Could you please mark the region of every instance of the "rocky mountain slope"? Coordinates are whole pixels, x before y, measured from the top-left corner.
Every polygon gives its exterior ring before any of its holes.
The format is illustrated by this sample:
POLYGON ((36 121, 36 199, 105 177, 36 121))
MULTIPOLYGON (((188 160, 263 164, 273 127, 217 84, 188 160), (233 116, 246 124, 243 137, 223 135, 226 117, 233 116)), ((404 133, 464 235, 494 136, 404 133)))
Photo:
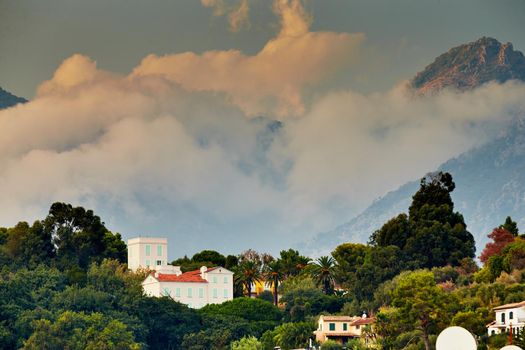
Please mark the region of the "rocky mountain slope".
POLYGON ((10 107, 15 105, 19 103, 24 103, 28 101, 24 98, 18 97, 0 88, 0 109, 2 109, 10 107))
MULTIPOLYGON (((452 174, 457 187, 452 195, 457 210, 464 215, 469 230, 474 234, 479 252, 487 240, 486 235, 495 227, 503 223, 508 214, 517 222, 521 232, 525 232, 525 115, 519 117, 497 138, 481 147, 465 153, 444 163, 438 170, 448 171, 452 174)), ((452 88, 462 90, 471 89, 490 81, 504 82, 510 79, 525 80, 525 58, 521 52, 514 51, 511 43, 503 44, 492 38, 482 38, 474 42, 456 47, 441 55, 414 78, 411 83, 414 89, 420 94, 437 93, 444 88, 452 88)), ((305 245, 310 252, 325 254, 342 242, 366 242, 371 234, 382 226, 386 221, 400 213, 408 211, 412 196, 419 187, 419 181, 412 181, 376 200, 363 212, 346 223, 329 232, 321 233, 305 245)))
POLYGON ((491 81, 503 82, 513 79, 525 80, 525 56, 520 52, 514 50, 511 43, 502 43, 492 38, 484 37, 476 41, 453 48, 438 57, 411 81, 413 87, 420 93, 426 93, 439 91, 445 88, 454 88, 460 90, 470 89, 491 81))

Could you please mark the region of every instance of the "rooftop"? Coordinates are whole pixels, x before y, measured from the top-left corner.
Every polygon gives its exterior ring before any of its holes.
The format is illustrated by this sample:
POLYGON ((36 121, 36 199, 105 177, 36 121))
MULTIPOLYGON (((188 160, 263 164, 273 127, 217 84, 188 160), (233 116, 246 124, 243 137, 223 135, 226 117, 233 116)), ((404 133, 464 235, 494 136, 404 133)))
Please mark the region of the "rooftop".
POLYGON ((517 308, 525 306, 525 301, 520 301, 522 302, 506 304, 493 308, 493 310, 501 310, 513 308, 517 308))

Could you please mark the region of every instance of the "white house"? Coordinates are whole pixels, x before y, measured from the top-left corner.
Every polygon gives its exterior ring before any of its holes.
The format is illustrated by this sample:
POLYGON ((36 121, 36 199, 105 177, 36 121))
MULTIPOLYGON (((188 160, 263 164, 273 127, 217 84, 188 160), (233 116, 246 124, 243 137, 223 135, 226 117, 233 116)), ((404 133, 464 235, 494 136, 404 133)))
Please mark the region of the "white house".
POLYGON ((221 267, 208 268, 204 266, 201 269, 184 273, 167 273, 155 272, 151 274, 144 280, 142 284, 144 291, 147 295, 158 297, 163 296, 169 296, 177 301, 187 305, 192 308, 200 308, 209 304, 218 304, 233 299, 233 272, 221 267))
POLYGON ((361 337, 363 327, 367 325, 371 325, 375 322, 375 318, 368 318, 365 313, 362 317, 354 316, 342 316, 320 315, 318 322, 318 328, 314 333, 318 342, 322 343, 329 339, 336 341, 342 344, 346 343, 351 339, 361 337))
POLYGON ((199 308, 209 304, 216 304, 233 299, 233 272, 221 267, 208 268, 204 266, 198 270, 182 273, 179 266, 168 265, 167 238, 137 237, 128 240, 128 266, 130 270, 135 271, 140 268, 147 268, 153 272, 142 282, 144 292, 148 295, 157 297, 168 296, 193 308, 199 308))
POLYGON ((522 302, 507 304, 493 308, 493 311, 495 311, 495 320, 489 324, 487 326, 488 335, 498 334, 504 332, 509 332, 511 327, 513 334, 520 333, 525 325, 525 301, 522 302))

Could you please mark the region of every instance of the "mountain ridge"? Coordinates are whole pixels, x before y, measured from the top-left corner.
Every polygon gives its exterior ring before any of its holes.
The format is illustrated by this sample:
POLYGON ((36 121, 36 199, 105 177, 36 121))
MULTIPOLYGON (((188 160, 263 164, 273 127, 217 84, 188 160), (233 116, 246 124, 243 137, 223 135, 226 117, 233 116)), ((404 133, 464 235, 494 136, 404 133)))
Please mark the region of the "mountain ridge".
POLYGON ((457 46, 438 56, 432 63, 428 65, 411 80, 411 86, 420 94, 434 93, 447 88, 451 88, 462 91, 480 86, 490 81, 495 81, 501 83, 514 79, 525 81, 525 57, 522 52, 514 50, 512 43, 502 43, 493 38, 483 37, 475 41, 457 46))
MULTIPOLYGON (((487 241, 487 234, 502 223, 509 214, 517 222, 522 232, 525 231, 525 113, 517 116, 499 136, 483 145, 463 153, 446 161, 435 170, 451 172, 457 187, 451 194, 455 205, 455 210, 463 214, 469 230, 475 236, 478 253, 487 241)), ((502 83, 512 79, 525 81, 525 58, 521 52, 515 51, 510 43, 502 44, 495 39, 484 37, 476 41, 458 46, 439 56, 421 72, 417 73, 410 83, 413 89, 419 94, 434 94, 448 88, 463 91, 473 89, 491 81, 502 83), (470 80, 465 74, 471 74, 470 80)), ((393 217, 408 210, 412 196, 419 189, 419 179, 407 183, 375 200, 363 211, 355 217, 332 230, 320 233, 306 244, 306 249, 327 254, 327 249, 348 241, 365 243, 372 233, 393 217)))

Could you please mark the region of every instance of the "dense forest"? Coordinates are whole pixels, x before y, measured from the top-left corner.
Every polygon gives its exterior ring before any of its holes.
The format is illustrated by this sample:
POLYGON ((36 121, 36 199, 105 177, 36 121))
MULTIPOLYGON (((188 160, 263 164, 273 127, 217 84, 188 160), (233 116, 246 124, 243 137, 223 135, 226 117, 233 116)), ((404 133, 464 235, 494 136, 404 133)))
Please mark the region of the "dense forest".
MULTIPOLYGON (((93 211, 63 203, 53 203, 46 217, 33 223, 21 222, 13 227, 0 229, 0 349, 273 349, 275 345, 285 349, 306 346, 316 327, 316 318, 321 314, 360 315, 364 312, 377 318, 375 325, 364 330, 364 335, 376 349, 432 349, 438 332, 450 325, 461 325, 478 337, 479 349, 497 349, 507 343, 508 335, 487 336, 485 325, 494 319, 492 308, 501 304, 525 300, 525 239, 520 235, 515 222, 509 217, 488 234, 491 241, 480 254, 481 269, 475 261, 475 243, 460 213, 456 212, 450 194, 456 186, 449 173, 433 173, 422 179, 408 212, 394 217, 371 235, 368 244, 346 243, 337 246, 330 255, 311 259, 292 249, 284 250, 276 257, 253 250, 226 256, 214 250, 205 250, 190 257, 184 256, 172 262, 186 271, 203 266, 223 266, 235 272, 235 299, 219 305, 209 305, 199 310, 191 309, 167 297, 159 298, 145 296, 140 285, 149 271, 128 272, 126 246, 120 234, 111 232, 93 211), (272 288, 255 298, 247 298, 254 282, 263 282, 272 288)), ((347 345, 349 349, 365 349, 364 342, 357 340, 347 345)), ((339 345, 327 341, 322 349, 339 349, 339 345)), ((522 345, 525 341, 519 334, 514 341, 522 345)))

